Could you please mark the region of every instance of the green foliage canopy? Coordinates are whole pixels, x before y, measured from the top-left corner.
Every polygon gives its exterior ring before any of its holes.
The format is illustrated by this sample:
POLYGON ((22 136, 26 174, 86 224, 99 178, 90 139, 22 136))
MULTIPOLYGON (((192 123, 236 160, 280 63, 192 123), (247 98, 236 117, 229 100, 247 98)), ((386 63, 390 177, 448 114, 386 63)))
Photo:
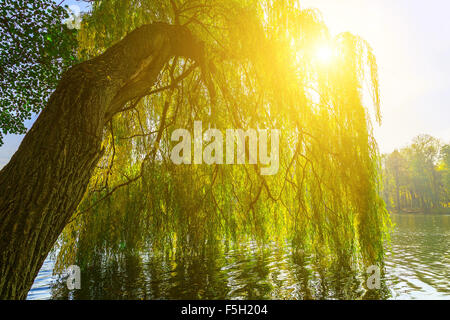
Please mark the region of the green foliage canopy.
POLYGON ((5 133, 22 134, 26 132, 24 121, 31 118, 33 113, 38 113, 45 106, 50 94, 54 91, 62 73, 69 66, 76 62, 76 30, 70 30, 63 22, 68 16, 66 9, 58 5, 52 0, 0 0, 0 146, 5 133))
POLYGON ((448 210, 450 203, 450 184, 449 145, 443 143, 437 139, 429 135, 420 135, 414 139, 411 145, 387 155, 383 156, 383 178, 384 184, 383 195, 386 202, 390 208, 394 208, 399 211, 406 210, 419 211, 434 211, 438 212, 448 210))

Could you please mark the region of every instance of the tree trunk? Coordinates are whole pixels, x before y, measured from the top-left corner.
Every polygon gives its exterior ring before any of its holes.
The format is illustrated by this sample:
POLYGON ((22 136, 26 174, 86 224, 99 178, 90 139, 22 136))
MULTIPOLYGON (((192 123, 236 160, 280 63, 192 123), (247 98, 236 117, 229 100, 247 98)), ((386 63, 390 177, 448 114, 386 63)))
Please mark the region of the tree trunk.
POLYGON ((398 183, 396 183, 396 194, 397 208, 398 212, 399 212, 403 211, 401 209, 400 196, 400 192, 398 183))
POLYGON ((94 169, 102 154, 101 144, 104 126, 129 100, 143 95, 151 89, 163 67, 173 56, 183 56, 198 59, 201 55, 202 47, 192 36, 186 28, 159 23, 139 27, 100 56, 75 66, 66 72, 46 106, 10 161, 0 172, 0 299, 24 299, 45 259, 61 232, 72 216, 82 198, 94 169))

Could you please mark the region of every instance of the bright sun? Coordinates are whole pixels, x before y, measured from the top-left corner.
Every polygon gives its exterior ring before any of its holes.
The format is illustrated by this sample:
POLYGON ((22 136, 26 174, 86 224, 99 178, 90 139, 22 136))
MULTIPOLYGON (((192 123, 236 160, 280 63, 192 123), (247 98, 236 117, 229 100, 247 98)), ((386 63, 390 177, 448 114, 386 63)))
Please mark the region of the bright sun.
POLYGON ((334 52, 331 46, 325 44, 318 47, 316 52, 316 56, 318 60, 321 64, 327 65, 331 63, 334 57, 334 52))

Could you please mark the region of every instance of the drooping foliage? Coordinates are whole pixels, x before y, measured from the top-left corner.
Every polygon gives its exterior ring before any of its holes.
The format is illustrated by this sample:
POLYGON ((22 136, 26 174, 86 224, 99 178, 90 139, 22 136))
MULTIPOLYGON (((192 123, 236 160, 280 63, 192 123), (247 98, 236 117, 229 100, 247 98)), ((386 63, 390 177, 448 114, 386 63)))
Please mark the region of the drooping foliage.
POLYGON ((104 132, 105 152, 77 214, 60 239, 59 267, 76 260, 82 267, 98 261, 104 262, 123 250, 138 252, 144 248, 195 251, 206 243, 224 239, 231 242, 250 237, 261 243, 269 241, 290 241, 298 251, 312 254, 321 262, 338 261, 340 265, 351 266, 382 261, 383 243, 388 234, 389 219, 380 196, 378 148, 372 134, 371 113, 380 121, 380 100, 376 61, 373 51, 363 39, 348 33, 331 36, 317 11, 301 8, 301 2, 277 0, 267 1, 207 0, 174 1, 111 0, 95 2, 90 15, 85 17, 78 39, 80 44, 79 54, 85 59, 96 56, 139 25, 156 21, 186 25, 204 44, 206 55, 202 62, 176 57, 167 65, 152 93, 131 102, 126 111, 116 115, 104 132), (260 128, 280 130, 280 168, 277 175, 261 176, 258 165, 174 165, 170 158, 172 131, 180 127, 192 131, 195 120, 202 120, 204 129, 260 128), (374 113, 363 102, 365 93, 372 97, 374 113), (325 50, 329 53, 325 60, 320 53, 325 50))
POLYGON ((38 1, 30 0, 0 0, 0 147, 2 143, 2 138, 5 133, 24 134, 26 130, 24 120, 31 119, 32 113, 37 113, 45 106, 50 94, 54 91, 63 71, 76 62, 75 49, 77 45, 76 40, 76 30, 70 30, 64 22, 68 17, 68 13, 64 7, 58 5, 52 0, 42 0, 38 1))

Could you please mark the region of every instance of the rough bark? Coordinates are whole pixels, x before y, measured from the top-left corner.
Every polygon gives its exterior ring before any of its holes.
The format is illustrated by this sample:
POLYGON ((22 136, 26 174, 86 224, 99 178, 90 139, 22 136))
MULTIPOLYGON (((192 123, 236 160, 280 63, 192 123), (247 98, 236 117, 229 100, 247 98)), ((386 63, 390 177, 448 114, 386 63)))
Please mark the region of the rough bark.
POLYGON ((174 56, 185 56, 200 60, 202 47, 184 27, 156 23, 138 28, 100 56, 75 66, 66 72, 50 100, 10 161, 0 172, 0 299, 24 299, 47 255, 65 226, 73 214, 82 198, 94 169, 102 154, 101 145, 104 125, 131 99, 143 95, 151 89, 163 67, 174 56))

